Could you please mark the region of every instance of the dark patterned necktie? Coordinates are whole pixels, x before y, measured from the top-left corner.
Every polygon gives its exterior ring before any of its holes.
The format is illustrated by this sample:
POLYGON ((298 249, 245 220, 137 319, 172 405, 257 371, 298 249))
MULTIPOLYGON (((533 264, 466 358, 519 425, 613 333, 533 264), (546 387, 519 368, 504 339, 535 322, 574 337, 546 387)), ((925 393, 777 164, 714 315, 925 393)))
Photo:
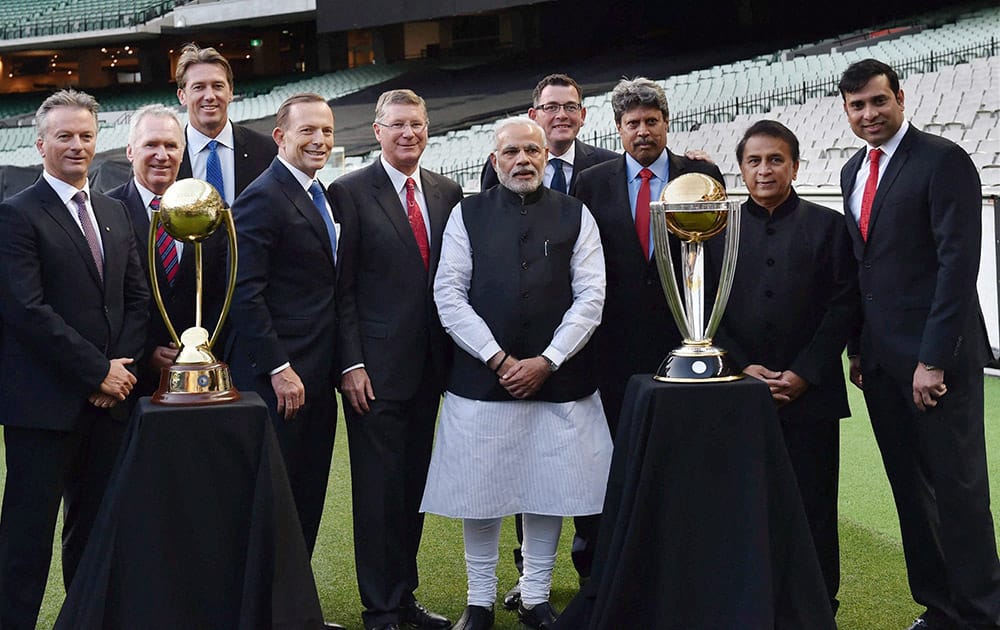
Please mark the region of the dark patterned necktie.
POLYGON ((77 207, 77 211, 84 235, 100 278, 103 282, 104 265, 103 256, 100 244, 86 208, 87 193, 83 191, 79 191, 71 197, 77 207))

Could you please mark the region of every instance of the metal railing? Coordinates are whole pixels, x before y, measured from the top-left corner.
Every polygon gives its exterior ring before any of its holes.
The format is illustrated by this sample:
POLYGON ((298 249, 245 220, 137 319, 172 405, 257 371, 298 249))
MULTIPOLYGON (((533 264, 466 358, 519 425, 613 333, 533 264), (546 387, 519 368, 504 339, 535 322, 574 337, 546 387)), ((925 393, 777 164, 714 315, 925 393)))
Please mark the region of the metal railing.
POLYGON ((124 28, 144 23, 167 13, 177 7, 186 4, 192 0, 165 0, 142 2, 138 0, 134 3, 136 8, 109 15, 82 10, 78 13, 62 13, 52 16, 29 18, 16 24, 0 25, 0 40, 13 40, 34 37, 42 37, 74 33, 124 28))

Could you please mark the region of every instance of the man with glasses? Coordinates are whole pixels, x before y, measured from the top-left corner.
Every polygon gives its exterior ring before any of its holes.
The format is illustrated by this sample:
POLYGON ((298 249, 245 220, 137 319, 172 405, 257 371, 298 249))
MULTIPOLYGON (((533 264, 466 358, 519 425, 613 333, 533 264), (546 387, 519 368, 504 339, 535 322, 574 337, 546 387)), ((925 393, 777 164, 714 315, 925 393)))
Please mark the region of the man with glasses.
POLYGON ((410 90, 391 90, 379 96, 373 129, 383 153, 372 165, 344 176, 333 183, 329 190, 342 220, 342 260, 338 300, 340 389, 343 396, 351 458, 357 576, 366 629, 394 630, 405 625, 417 628, 448 628, 451 623, 444 617, 428 611, 413 596, 418 584, 416 558, 424 521, 419 509, 429 463, 436 417, 450 362, 450 342, 440 324, 431 293, 441 249, 442 234, 451 209, 463 198, 459 184, 418 166, 428 138, 428 118, 424 100, 410 90))
MULTIPOLYGON (((528 111, 528 117, 540 125, 545 133, 549 154, 542 182, 547 187, 566 194, 571 190, 576 174, 586 168, 617 157, 618 153, 578 141, 577 137, 585 122, 587 111, 582 104, 582 92, 576 81, 565 74, 550 74, 539 81, 532 94, 533 105, 528 111)), ((487 160, 481 173, 481 190, 484 191, 500 183, 491 161, 487 160)))

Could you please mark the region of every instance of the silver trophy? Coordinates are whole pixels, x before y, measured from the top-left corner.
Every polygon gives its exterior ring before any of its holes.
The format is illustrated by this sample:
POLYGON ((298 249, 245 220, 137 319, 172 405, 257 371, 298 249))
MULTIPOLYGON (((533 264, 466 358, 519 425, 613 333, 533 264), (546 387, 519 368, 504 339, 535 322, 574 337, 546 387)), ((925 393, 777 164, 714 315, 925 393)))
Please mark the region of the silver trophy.
POLYGON ((740 201, 728 200, 722 184, 710 176, 690 172, 670 181, 661 194, 660 201, 650 204, 657 267, 666 298, 684 343, 670 352, 654 376, 656 380, 670 382, 719 382, 741 379, 743 375, 724 350, 713 345, 712 339, 721 321, 733 281, 738 252, 739 234, 740 201), (705 295, 704 242, 725 231, 724 253, 717 292, 705 326, 705 295), (683 301, 673 270, 669 232, 681 240, 681 276, 684 286, 683 301))

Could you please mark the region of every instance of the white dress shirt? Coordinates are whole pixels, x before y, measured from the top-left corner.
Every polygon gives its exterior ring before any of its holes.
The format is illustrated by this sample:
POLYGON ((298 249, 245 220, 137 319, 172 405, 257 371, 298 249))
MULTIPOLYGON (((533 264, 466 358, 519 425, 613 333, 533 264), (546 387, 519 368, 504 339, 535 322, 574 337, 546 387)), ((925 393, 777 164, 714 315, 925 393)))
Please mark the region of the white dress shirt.
POLYGON ((222 172, 226 203, 231 206, 235 196, 235 145, 232 121, 228 121, 217 137, 211 138, 205 135, 189 124, 186 128, 187 149, 192 168, 192 176, 198 179, 205 180, 209 151, 207 147, 210 141, 215 140, 219 143, 216 151, 219 158, 222 172))
POLYGON ((904 120, 896 134, 880 147, 874 147, 866 144, 866 154, 856 175, 854 185, 848 201, 849 210, 857 222, 860 222, 861 203, 867 181, 869 176, 870 160, 869 154, 872 149, 879 148, 883 154, 879 159, 878 183, 880 182, 890 162, 909 126, 908 121, 904 120))
POLYGON ((87 195, 85 204, 87 214, 96 236, 103 255, 103 241, 100 227, 94 213, 88 181, 81 190, 51 175, 47 171, 43 171, 43 176, 45 180, 53 189, 70 214, 74 221, 80 229, 82 234, 84 234, 83 226, 80 220, 77 205, 72 199, 74 195, 82 190, 87 195))

